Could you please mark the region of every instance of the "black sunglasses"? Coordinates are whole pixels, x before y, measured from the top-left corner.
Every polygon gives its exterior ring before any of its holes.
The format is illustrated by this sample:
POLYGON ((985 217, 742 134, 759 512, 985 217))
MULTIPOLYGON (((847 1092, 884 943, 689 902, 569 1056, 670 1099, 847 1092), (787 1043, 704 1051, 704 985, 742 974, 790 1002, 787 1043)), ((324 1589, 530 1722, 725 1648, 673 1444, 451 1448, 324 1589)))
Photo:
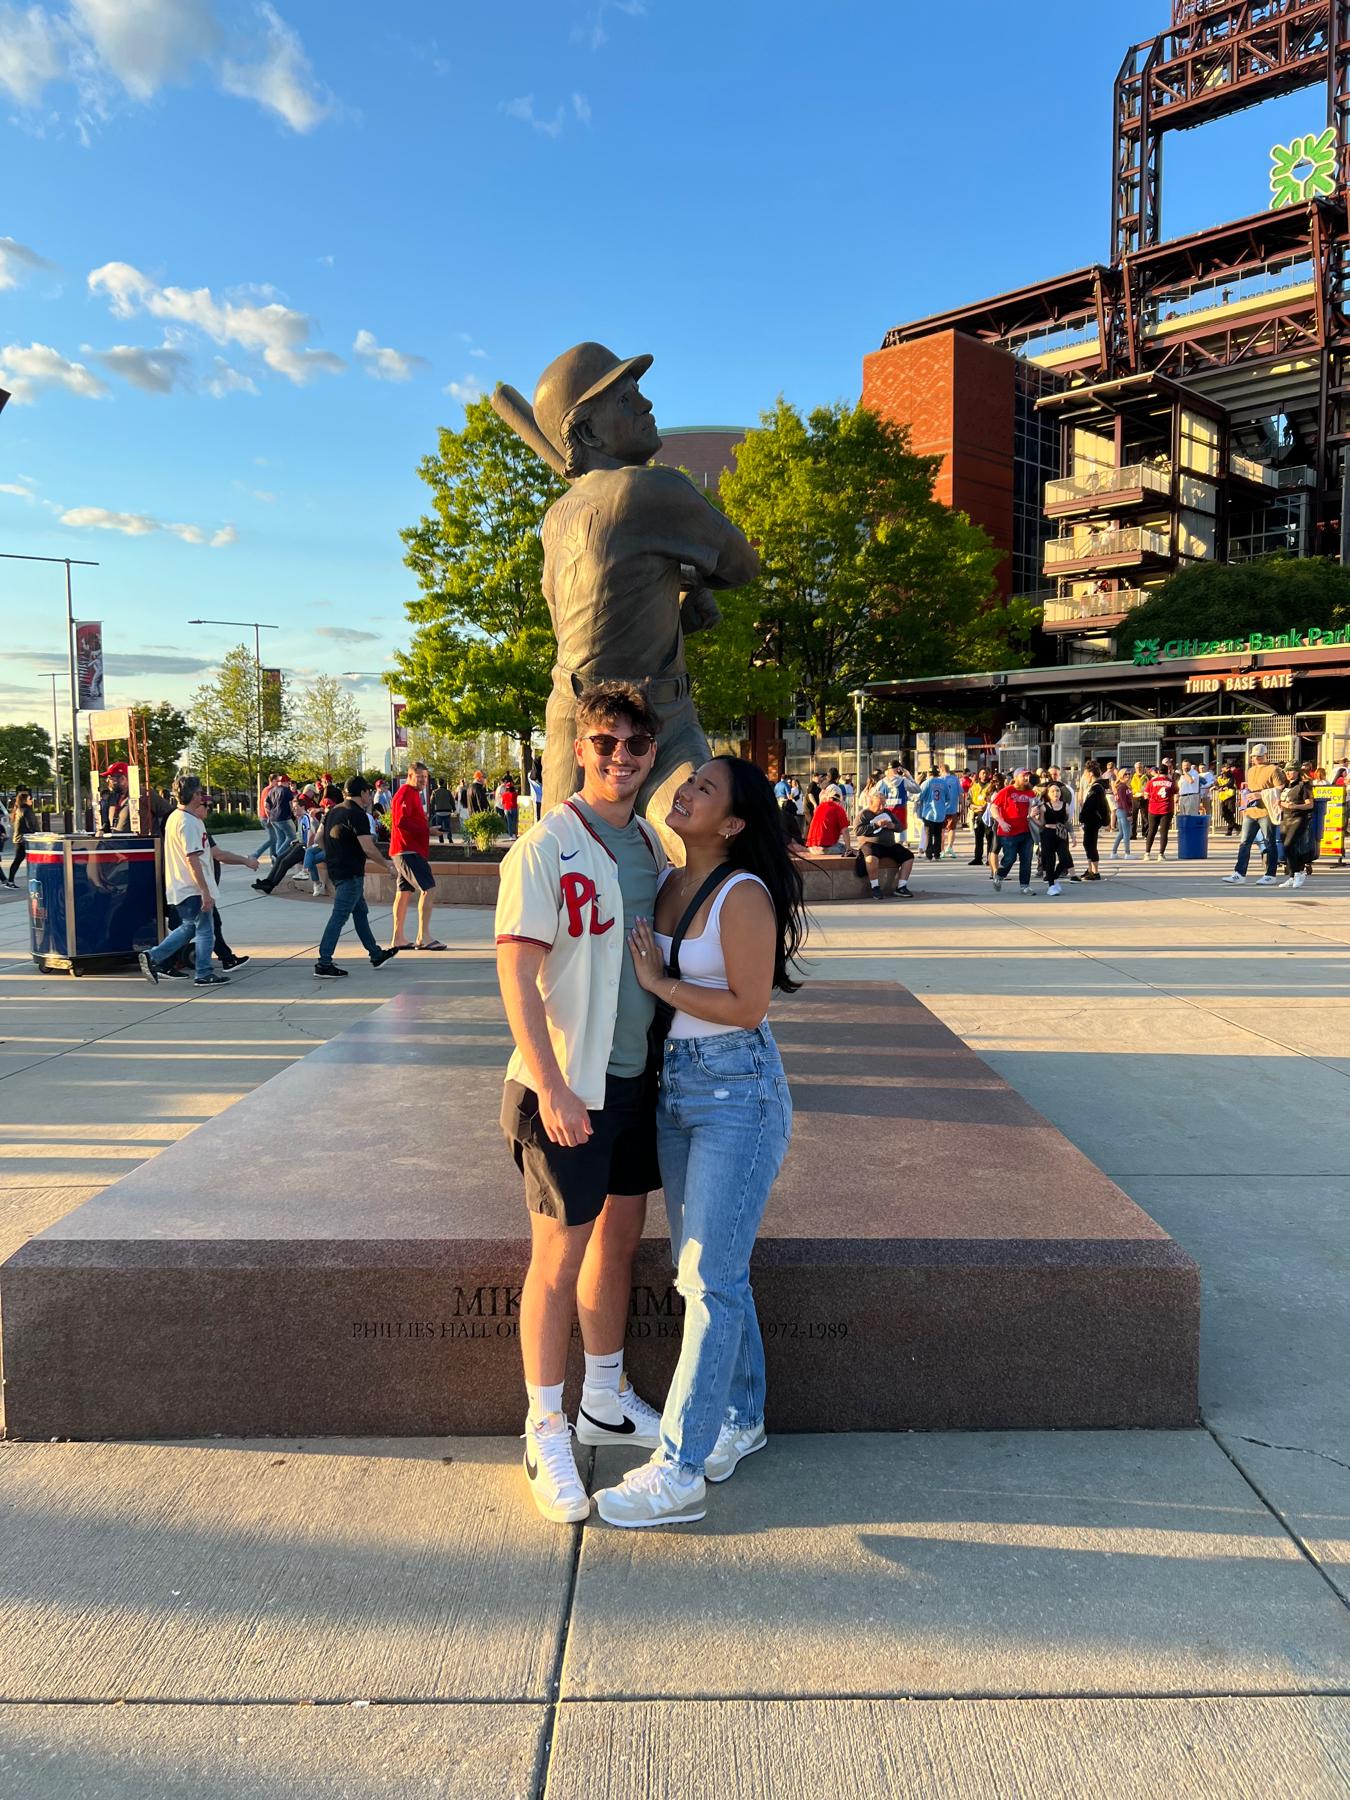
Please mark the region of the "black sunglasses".
POLYGON ((637 732, 624 739, 607 733, 590 734, 586 740, 594 746, 600 756, 612 756, 619 744, 625 744, 630 754, 637 758, 645 757, 656 743, 655 736, 642 732, 637 732))

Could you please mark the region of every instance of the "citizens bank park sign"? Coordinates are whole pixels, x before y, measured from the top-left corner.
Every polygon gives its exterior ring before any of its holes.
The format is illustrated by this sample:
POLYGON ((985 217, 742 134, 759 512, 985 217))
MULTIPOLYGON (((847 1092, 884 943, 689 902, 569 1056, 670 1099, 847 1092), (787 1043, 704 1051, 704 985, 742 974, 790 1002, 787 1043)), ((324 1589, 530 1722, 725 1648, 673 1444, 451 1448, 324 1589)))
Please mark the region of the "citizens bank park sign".
POLYGON ((1336 628, 1297 630, 1273 634, 1258 632, 1223 640, 1139 638, 1133 645, 1133 666, 1138 667, 1153 666, 1169 661, 1217 655, 1248 655, 1263 652, 1318 648, 1350 645, 1350 626, 1336 628))

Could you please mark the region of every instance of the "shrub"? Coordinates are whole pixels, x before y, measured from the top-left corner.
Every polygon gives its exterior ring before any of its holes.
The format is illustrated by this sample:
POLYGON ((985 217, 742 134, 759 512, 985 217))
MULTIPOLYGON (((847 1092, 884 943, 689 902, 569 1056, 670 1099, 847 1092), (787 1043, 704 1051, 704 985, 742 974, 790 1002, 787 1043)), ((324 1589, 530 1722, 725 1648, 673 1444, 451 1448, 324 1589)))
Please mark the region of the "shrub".
POLYGON ((491 849, 503 827, 502 817, 494 811, 481 811, 470 814, 463 823, 463 830, 466 837, 480 853, 491 849))
POLYGON ((211 834, 217 836, 238 831, 260 831, 264 828, 256 814, 209 811, 206 817, 206 828, 211 834))

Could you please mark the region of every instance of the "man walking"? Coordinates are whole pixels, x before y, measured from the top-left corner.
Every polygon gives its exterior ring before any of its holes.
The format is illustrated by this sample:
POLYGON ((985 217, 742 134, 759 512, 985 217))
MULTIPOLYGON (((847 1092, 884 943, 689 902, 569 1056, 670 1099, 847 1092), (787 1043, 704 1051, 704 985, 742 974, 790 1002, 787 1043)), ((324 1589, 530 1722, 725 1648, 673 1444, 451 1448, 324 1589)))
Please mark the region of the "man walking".
POLYGON ((996 890, 1001 888, 1014 863, 1018 863, 1020 892, 1025 895, 1031 893, 1032 848, 1031 815, 1036 802, 1031 771, 1025 767, 1015 771, 1011 785, 1001 788, 992 801, 999 852, 999 863, 993 879, 996 890))
POLYGON ((623 1363, 633 1259, 642 1233, 648 1192, 660 1185, 655 1136, 655 1088, 649 1072, 647 1035, 655 1003, 639 984, 625 943, 636 918, 651 919, 665 856, 655 830, 633 812, 656 758, 655 720, 643 694, 626 682, 605 681, 577 695, 575 755, 582 778, 580 792, 551 810, 514 845, 503 862, 495 926, 499 983, 515 1045, 505 1084, 501 1123, 524 1183, 533 1244, 520 1305, 520 1333, 528 1407, 524 1468, 534 1502, 546 1520, 569 1523, 587 1517, 591 1505, 576 1466, 562 1395, 574 1313, 580 1322, 586 1369, 575 1434, 583 1443, 657 1447, 660 1417, 625 1381, 623 1363))
POLYGON ((1183 759, 1181 770, 1176 783, 1177 790, 1176 813, 1180 816, 1195 816, 1201 814, 1203 783, 1201 773, 1190 760, 1183 759))
POLYGON ((194 986, 228 985, 229 975, 212 971, 213 919, 218 891, 205 826, 207 795, 200 777, 183 773, 173 785, 178 807, 165 823, 164 864, 166 901, 178 910, 179 923, 154 950, 139 953, 138 961, 145 978, 156 985, 178 950, 190 940, 194 942, 195 960, 194 986))
POLYGON ((1265 873, 1257 880, 1257 885, 1275 885, 1282 852, 1277 806, 1267 806, 1266 795, 1269 789, 1279 790, 1282 778, 1277 765, 1268 759, 1266 745, 1253 743, 1243 786, 1242 801, 1243 824, 1234 871, 1221 879, 1238 885, 1246 880, 1253 845, 1259 832, 1264 834, 1265 873))
POLYGON ((393 948, 443 951, 448 947, 433 936, 430 926, 437 883, 429 861, 430 823, 426 808, 429 780, 428 766, 421 762, 411 763, 406 781, 394 792, 390 805, 390 857, 398 878, 393 910, 393 948), (416 943, 410 945, 403 936, 407 911, 413 892, 418 894, 416 943))
POLYGON ((392 868, 374 842, 367 805, 371 790, 369 782, 359 774, 348 778, 345 784, 346 801, 331 807, 324 817, 321 838, 327 870, 334 889, 334 903, 319 946, 315 975, 328 978, 346 977, 349 972, 332 960, 343 928, 349 917, 373 967, 379 967, 398 953, 397 947, 381 948, 371 931, 364 891, 365 866, 368 860, 392 873, 392 868))

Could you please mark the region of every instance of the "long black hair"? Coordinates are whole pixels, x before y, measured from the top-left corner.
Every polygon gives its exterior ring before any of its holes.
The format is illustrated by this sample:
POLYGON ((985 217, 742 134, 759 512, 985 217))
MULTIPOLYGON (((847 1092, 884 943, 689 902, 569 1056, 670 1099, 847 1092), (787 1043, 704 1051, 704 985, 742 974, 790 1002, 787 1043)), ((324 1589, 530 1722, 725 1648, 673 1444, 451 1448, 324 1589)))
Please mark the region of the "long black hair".
POLYGON ((766 774, 753 762, 725 753, 711 760, 728 766, 731 791, 729 812, 744 822, 744 829, 727 841, 731 867, 752 873, 763 882, 773 903, 777 924, 773 986, 784 993, 795 992, 802 984, 789 976, 789 964, 797 962, 807 934, 801 871, 787 847, 777 800, 766 774))

